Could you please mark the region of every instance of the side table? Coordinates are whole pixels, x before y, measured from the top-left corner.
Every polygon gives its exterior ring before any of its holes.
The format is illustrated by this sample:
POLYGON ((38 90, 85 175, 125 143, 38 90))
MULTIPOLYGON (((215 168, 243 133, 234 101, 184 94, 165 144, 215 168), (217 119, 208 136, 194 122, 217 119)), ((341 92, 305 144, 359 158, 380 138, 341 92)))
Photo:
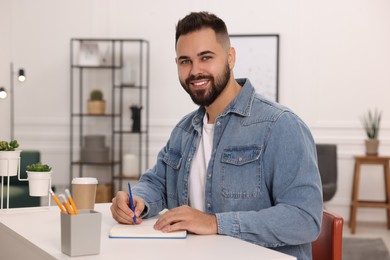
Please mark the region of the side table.
POLYGON ((356 225, 356 215, 358 207, 364 207, 385 208, 387 213, 387 226, 390 230, 390 169, 389 164, 390 160, 390 156, 354 156, 355 161, 352 194, 352 202, 351 206, 349 226, 353 235, 355 233, 356 225), (385 194, 385 201, 359 200, 358 197, 359 181, 361 170, 361 165, 365 164, 378 165, 383 165, 384 174, 385 194))

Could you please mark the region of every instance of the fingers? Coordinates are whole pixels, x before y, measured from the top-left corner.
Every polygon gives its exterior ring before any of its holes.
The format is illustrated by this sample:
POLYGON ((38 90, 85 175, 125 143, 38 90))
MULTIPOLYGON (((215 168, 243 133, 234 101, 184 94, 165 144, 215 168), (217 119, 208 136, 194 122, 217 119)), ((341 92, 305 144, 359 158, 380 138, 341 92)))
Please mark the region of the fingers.
POLYGON ((185 214, 185 207, 187 206, 182 206, 182 207, 171 209, 167 211, 156 221, 155 225, 155 229, 160 230, 162 230, 167 226, 184 220, 184 217, 181 216, 185 214))
POLYGON ((139 217, 144 210, 145 208, 145 204, 143 200, 144 199, 142 199, 138 197, 134 197, 133 200, 134 200, 135 210, 135 214, 137 218, 139 217))
POLYGON ((169 232, 181 230, 186 230, 198 234, 217 234, 217 225, 216 216, 207 214, 187 206, 182 206, 177 208, 172 209, 163 214, 156 222, 154 227, 156 230, 160 230, 164 232, 169 232))
POLYGON ((188 230, 189 223, 186 221, 183 221, 179 222, 166 225, 160 230, 165 233, 168 232, 173 232, 183 230, 188 230))
POLYGON ((126 193, 121 191, 119 191, 116 196, 112 199, 111 212, 113 217, 117 222, 125 224, 129 224, 132 220, 130 216, 131 212, 131 211, 127 205, 128 205, 128 197, 126 193))
MULTIPOLYGON (((129 197, 127 193, 123 191, 119 191, 116 196, 112 200, 111 210, 112 216, 117 222, 124 224, 134 224, 133 218, 134 214, 129 207, 129 197)), ((144 208, 144 203, 142 199, 140 198, 135 198, 134 201, 135 202, 137 206, 135 212, 136 210, 136 214, 137 218, 140 214, 139 212, 137 215, 137 211, 138 211, 142 212, 144 208)), ((137 219, 136 223, 138 224, 142 222, 142 220, 138 218, 137 219)))
POLYGON ((180 208, 175 208, 168 211, 158 219, 158 220, 155 224, 155 228, 156 230, 160 230, 163 232, 172 232, 176 231, 183 230, 193 231, 191 227, 191 224, 196 224, 192 222, 192 217, 191 212, 184 208, 187 207, 190 209, 188 206, 184 206, 180 208))

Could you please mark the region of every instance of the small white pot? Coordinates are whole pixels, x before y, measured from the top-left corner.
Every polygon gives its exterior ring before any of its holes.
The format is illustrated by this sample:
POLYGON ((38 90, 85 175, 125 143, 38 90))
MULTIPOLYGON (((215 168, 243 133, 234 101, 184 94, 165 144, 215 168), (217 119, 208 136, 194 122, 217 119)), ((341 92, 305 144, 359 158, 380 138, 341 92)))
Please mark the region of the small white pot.
POLYGON ((15 176, 19 173, 18 172, 20 157, 21 150, 17 150, 15 151, 0 151, 0 176, 15 176))
POLYGON ((28 176, 29 188, 29 195, 32 196, 47 196, 49 192, 50 186, 51 175, 52 171, 48 172, 37 172, 27 171, 28 176))

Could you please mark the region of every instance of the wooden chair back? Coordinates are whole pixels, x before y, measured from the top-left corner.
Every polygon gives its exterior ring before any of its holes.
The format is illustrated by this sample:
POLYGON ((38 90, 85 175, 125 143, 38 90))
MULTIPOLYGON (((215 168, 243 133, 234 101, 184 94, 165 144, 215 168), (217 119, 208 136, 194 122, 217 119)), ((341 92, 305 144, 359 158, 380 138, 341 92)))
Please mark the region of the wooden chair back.
POLYGON ((344 222, 342 217, 328 211, 324 209, 320 235, 312 244, 312 260, 342 260, 342 240, 343 222, 344 222))

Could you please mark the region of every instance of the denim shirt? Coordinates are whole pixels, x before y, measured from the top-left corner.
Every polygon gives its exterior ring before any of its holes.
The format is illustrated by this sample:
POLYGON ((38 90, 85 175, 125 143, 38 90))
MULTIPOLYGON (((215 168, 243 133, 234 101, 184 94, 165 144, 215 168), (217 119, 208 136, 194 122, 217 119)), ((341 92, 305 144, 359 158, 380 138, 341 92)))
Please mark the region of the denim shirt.
MULTIPOLYGON (((299 259, 311 259, 311 242, 319 235, 322 217, 322 191, 314 141, 308 128, 301 119, 285 107, 267 100, 255 93, 255 89, 247 79, 236 80, 242 87, 240 93, 216 119, 212 152, 207 171, 205 194, 206 213, 216 215, 219 234, 231 236, 295 256, 299 259)), ((189 204, 189 176, 192 162, 202 130, 203 118, 206 109, 201 108, 184 117, 175 127, 166 145, 158 154, 156 165, 144 173, 132 192, 145 200, 146 210, 143 217, 150 217, 162 210, 189 204)))

